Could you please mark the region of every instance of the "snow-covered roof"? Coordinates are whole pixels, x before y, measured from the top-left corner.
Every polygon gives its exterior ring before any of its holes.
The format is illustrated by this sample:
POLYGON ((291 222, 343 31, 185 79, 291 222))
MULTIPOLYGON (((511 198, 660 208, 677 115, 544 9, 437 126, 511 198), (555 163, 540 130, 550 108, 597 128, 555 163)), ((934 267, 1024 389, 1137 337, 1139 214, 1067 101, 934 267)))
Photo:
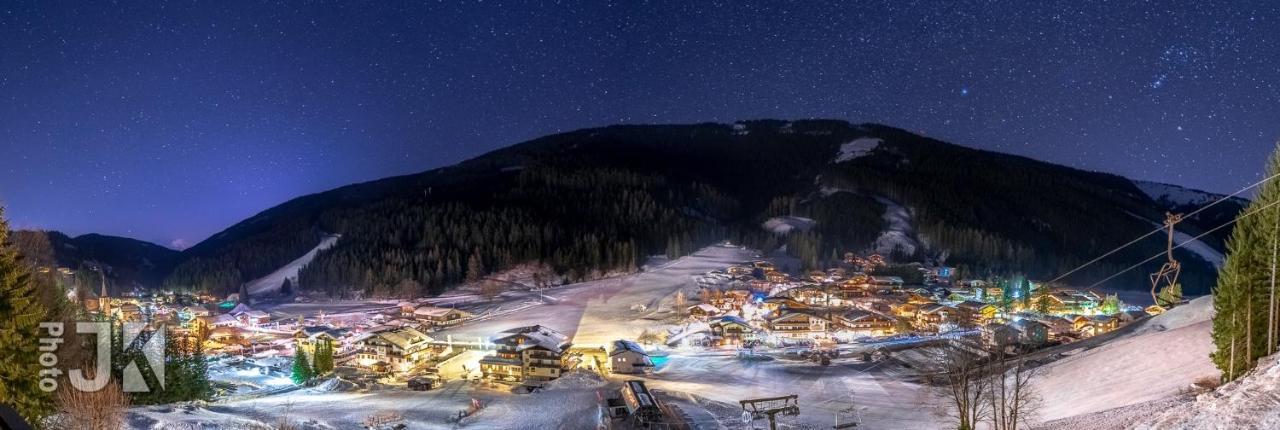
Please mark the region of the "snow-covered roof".
POLYGON ((853 309, 842 314, 841 317, 849 321, 858 321, 869 318, 893 319, 885 315, 875 312, 859 309, 853 309))
POLYGON ((500 333, 501 335, 494 339, 494 343, 503 343, 504 340, 512 339, 518 337, 523 337, 526 341, 520 343, 517 349, 523 350, 531 348, 538 347, 549 350, 555 353, 562 353, 569 345, 568 336, 549 328, 539 325, 518 327, 506 330, 500 333))
POLYGON ((614 341, 612 351, 610 352, 610 356, 629 351, 645 355, 647 354, 640 345, 632 341, 619 339, 614 341))
POLYGON ((1037 326, 1041 328, 1047 328, 1047 325, 1038 321, 1033 320, 1029 319, 1020 319, 1013 321, 1009 325, 1020 331, 1026 332, 1027 331, 1033 329, 1037 326))
POLYGON ((709 322, 711 324, 736 324, 748 327, 751 327, 745 320, 740 317, 731 315, 724 315, 714 319, 709 322))
POLYGON ((335 328, 328 326, 308 326, 301 328, 297 331, 309 338, 314 338, 322 334, 326 334, 334 338, 338 338, 347 334, 349 330, 340 328, 335 328))
POLYGON ((721 311, 718 307, 708 304, 704 303, 700 303, 700 304, 689 307, 688 310, 691 311, 695 309, 699 309, 707 313, 718 313, 721 311))
POLYGON ((956 307, 976 311, 980 310, 988 306, 993 306, 989 304, 982 302, 970 300, 966 300, 957 304, 956 307))
POLYGON ((406 349, 413 344, 430 341, 430 337, 414 328, 405 327, 391 330, 385 330, 372 333, 368 336, 362 338, 362 340, 374 336, 379 337, 396 346, 402 349, 406 349))
POLYGON ((229 313, 233 315, 237 315, 242 313, 246 313, 253 310, 251 307, 244 303, 238 303, 229 313))
POLYGON ((456 309, 431 306, 421 306, 414 310, 414 316, 437 317, 443 317, 447 315, 451 312, 463 312, 465 316, 465 312, 456 309))

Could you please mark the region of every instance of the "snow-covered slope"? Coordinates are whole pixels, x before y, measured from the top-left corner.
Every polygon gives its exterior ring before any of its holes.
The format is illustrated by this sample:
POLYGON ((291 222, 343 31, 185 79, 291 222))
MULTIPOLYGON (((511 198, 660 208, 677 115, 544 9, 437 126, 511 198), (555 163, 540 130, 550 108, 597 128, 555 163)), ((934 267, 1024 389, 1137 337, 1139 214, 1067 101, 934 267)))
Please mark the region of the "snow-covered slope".
POLYGON ((1222 195, 1186 188, 1180 186, 1139 180, 1133 180, 1132 183, 1153 200, 1167 206, 1201 206, 1212 202, 1222 197, 1222 195))
POLYGON ((782 217, 773 217, 765 221, 762 225, 763 228, 775 234, 785 235, 795 231, 805 232, 812 228, 816 223, 813 219, 795 216, 784 216, 782 217))
POLYGON ((839 152, 834 161, 836 163, 846 162, 869 154, 881 144, 882 140, 878 138, 862 137, 841 145, 839 152))
POLYGON ((910 210, 896 202, 887 198, 877 196, 876 200, 885 205, 885 212, 882 217, 886 223, 886 228, 876 240, 874 245, 876 252, 886 255, 893 253, 897 248, 906 254, 913 254, 920 245, 914 237, 911 222, 912 217, 910 210))
MULTIPOLYGON (((1177 229, 1174 229, 1174 243, 1179 245, 1185 250, 1192 252, 1205 261, 1207 261, 1215 267, 1222 267, 1222 261, 1226 260, 1226 256, 1212 247, 1189 234, 1181 232, 1177 229)), ((1149 220, 1154 227, 1161 227, 1162 224, 1149 220)))
POLYGON ((1193 402, 1183 407, 1171 408, 1162 411, 1155 416, 1132 427, 1137 429, 1280 429, 1280 354, 1262 359, 1254 371, 1239 379, 1210 392, 1199 395, 1193 402))
POLYGON ((252 281, 247 285, 247 289, 251 296, 277 292, 282 285, 284 279, 288 278, 296 282, 299 271, 313 260, 317 253, 334 245, 340 236, 336 235, 327 236, 314 248, 302 256, 292 261, 286 265, 263 277, 252 281))
POLYGON ((1034 385, 1045 402, 1039 418, 1042 422, 1106 410, 1175 396, 1202 378, 1217 378, 1219 373, 1208 357, 1213 348, 1210 335, 1212 308, 1212 296, 1205 296, 1150 319, 1130 331, 1093 348, 1069 351, 1069 356, 1041 367, 1034 385))

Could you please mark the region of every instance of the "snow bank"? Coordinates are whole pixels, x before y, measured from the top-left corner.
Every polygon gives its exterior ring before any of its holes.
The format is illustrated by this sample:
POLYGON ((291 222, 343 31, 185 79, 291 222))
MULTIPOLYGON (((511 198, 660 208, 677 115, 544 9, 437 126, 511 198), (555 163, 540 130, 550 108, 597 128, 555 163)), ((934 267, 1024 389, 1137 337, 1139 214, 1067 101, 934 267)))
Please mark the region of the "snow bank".
POLYGON ((1256 369, 1243 377, 1212 391, 1199 395, 1194 402, 1184 407, 1165 410, 1154 417, 1131 427, 1137 429, 1270 429, 1280 428, 1280 355, 1274 355, 1261 360, 1256 369))
POLYGON ((545 389, 551 390, 570 389, 590 389, 602 387, 608 383, 599 374, 583 370, 575 370, 564 373, 560 378, 551 381, 545 384, 545 389))
POLYGON ((1219 373, 1208 357, 1213 348, 1210 336, 1212 306, 1212 296, 1205 296, 1149 320, 1133 330, 1092 348, 1084 349, 1070 356, 1040 367, 1034 385, 1045 402, 1039 418, 1044 421, 1076 416, 1175 396, 1200 379, 1218 377, 1219 373))
POLYGON ((334 245, 340 236, 336 235, 327 236, 314 248, 305 254, 273 272, 263 277, 252 281, 246 286, 251 296, 255 296, 277 292, 286 278, 292 279, 295 283, 300 270, 312 261, 319 251, 326 249, 334 245))
POLYGON ((794 216, 785 216, 783 217, 774 217, 767 220, 762 224, 763 228, 775 234, 782 235, 787 235, 794 231, 806 232, 816 224, 815 220, 809 218, 794 216))
POLYGON ((882 139, 867 137, 862 137, 841 145, 839 152, 834 161, 836 163, 847 162, 864 156, 869 154, 874 150, 882 143, 882 139))

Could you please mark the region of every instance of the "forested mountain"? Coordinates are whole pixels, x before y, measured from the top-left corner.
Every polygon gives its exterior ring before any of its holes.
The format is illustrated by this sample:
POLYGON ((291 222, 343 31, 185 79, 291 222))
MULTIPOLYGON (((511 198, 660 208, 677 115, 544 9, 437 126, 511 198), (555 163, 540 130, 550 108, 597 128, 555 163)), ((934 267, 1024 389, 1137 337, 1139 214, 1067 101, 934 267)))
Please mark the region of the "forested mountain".
MULTIPOLYGON (((151 243, 127 238, 94 234, 81 235, 73 238, 57 231, 42 231, 25 230, 14 232, 11 236, 12 241, 24 258, 24 262, 36 267, 63 267, 84 271, 95 267, 101 269, 115 287, 158 286, 181 260, 180 252, 151 243)), ((95 278, 92 284, 98 285, 95 278)))
MULTIPOLYGON (((890 127, 821 120, 787 122, 767 120, 724 124, 613 126, 552 135, 498 150, 451 167, 348 186, 295 199, 242 222, 189 249, 167 284, 225 293, 300 256, 331 232, 343 235, 336 245, 322 252, 300 274, 301 287, 341 296, 357 291, 385 296, 411 280, 421 293, 438 293, 468 278, 538 259, 575 280, 607 271, 633 269, 645 256, 657 253, 682 254, 714 241, 728 239, 768 249, 782 246, 811 266, 825 266, 847 251, 860 252, 893 243, 899 257, 940 259, 976 275, 1019 271, 1038 279, 1050 278, 1155 228, 1168 208, 1123 177, 1068 168, 1026 158, 960 147, 890 127), (786 215, 814 219, 813 227, 780 235, 760 227, 770 217, 786 215)), ((1164 237, 1157 235, 1067 280, 1088 284, 1161 251, 1164 237)), ((1197 254, 1181 251, 1186 289, 1200 293, 1211 284, 1214 269, 1197 254)), ((1111 282, 1112 286, 1144 290, 1146 266, 1111 282)), ((1181 229, 1192 236, 1216 225, 1217 216, 1189 219, 1181 229)), ((1236 201, 1214 208, 1228 216, 1240 210, 1236 201)), ((1229 228, 1204 238, 1217 249, 1229 228)))

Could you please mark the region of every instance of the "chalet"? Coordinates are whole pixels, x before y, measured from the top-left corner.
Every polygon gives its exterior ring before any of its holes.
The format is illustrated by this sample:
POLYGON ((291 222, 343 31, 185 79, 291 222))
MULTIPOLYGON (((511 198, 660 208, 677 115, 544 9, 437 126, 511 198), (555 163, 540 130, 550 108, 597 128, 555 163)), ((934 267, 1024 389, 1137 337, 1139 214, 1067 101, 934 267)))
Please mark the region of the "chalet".
POLYGON ((925 328, 931 330, 938 330, 940 325, 948 321, 948 317, 954 313, 954 309, 938 303, 923 304, 915 314, 916 326, 925 328))
POLYGON ((1073 319, 1056 316, 1044 316, 1036 319, 1047 327, 1049 336, 1051 338, 1055 338, 1073 333, 1075 331, 1073 319))
POLYGON ((753 279, 748 282, 748 287, 751 292, 765 293, 766 294, 772 289, 773 283, 767 280, 759 279, 753 279))
POLYGON ((736 277, 736 276, 749 275, 753 272, 753 268, 745 266, 731 266, 726 269, 726 273, 731 276, 736 277))
POLYGON ((836 316, 836 322, 846 330, 856 335, 865 336, 881 336, 890 334, 894 332, 895 321, 892 317, 874 312, 859 309, 855 309, 836 316))
POLYGON ((721 314, 722 312, 720 308, 706 303, 702 303, 688 307, 687 311, 690 316, 700 319, 707 319, 721 314))
POLYGON ((995 305, 977 301, 967 300, 957 304, 956 308, 963 310, 973 320, 969 322, 975 324, 980 324, 988 322, 994 319, 998 313, 998 309, 995 305))
POLYGON ((239 325, 239 321, 233 316, 225 314, 214 316, 197 317, 195 320, 199 326, 209 329, 223 327, 230 327, 239 325))
POLYGON ((431 306, 418 306, 413 312, 413 317, 424 324, 433 327, 447 327, 459 324, 473 317, 471 313, 457 309, 431 306))
POLYGON ((771 271, 766 273, 765 274, 765 278, 768 282, 775 283, 783 283, 788 281, 789 279, 788 275, 782 272, 776 271, 771 271))
POLYGON ((1051 313, 1060 314, 1083 313, 1091 313, 1098 305, 1098 294, 1086 291, 1066 290, 1058 290, 1047 294, 1050 301, 1049 309, 1051 313))
POLYGON ((617 340, 612 343, 612 347, 609 353, 609 358, 610 368, 612 373, 642 373, 647 369, 652 368, 653 364, 646 352, 640 346, 634 342, 626 340, 617 340))
POLYGON ((983 283, 981 289, 984 298, 989 298, 989 300, 993 300, 1002 297, 1004 293, 1004 290, 999 283, 983 283))
POLYGON ((1118 327, 1118 320, 1110 316, 1102 315, 1087 316, 1083 315, 1079 315, 1073 318, 1073 328, 1075 332, 1085 337, 1089 337, 1108 332, 1118 327))
POLYGON ((807 277, 811 282, 821 283, 829 281, 829 276, 826 272, 820 271, 815 270, 808 273, 807 277))
POLYGON ((431 350, 429 343, 432 339, 425 334, 413 328, 402 328, 381 330, 369 332, 352 343, 357 353, 356 358, 359 365, 370 368, 385 367, 395 370, 407 371, 434 355, 431 350))
POLYGON ((776 270, 773 263, 766 261, 761 260, 752 262, 752 267, 758 269, 765 271, 769 271, 776 270))
POLYGON ((296 350, 303 351, 309 356, 314 357, 315 350, 318 345, 326 344, 336 353, 340 353, 344 352, 344 343, 339 340, 345 338, 349 332, 345 329, 340 329, 327 326, 308 326, 296 330, 293 335, 296 350))
POLYGON ((782 309, 798 309, 807 308, 808 306, 789 297, 783 296, 774 296, 763 299, 761 308, 765 309, 766 311, 773 312, 782 309))
POLYGON ((218 344, 225 345, 240 344, 243 340, 243 336, 241 330, 236 327, 218 327, 209 331, 207 340, 218 344))
POLYGON ((984 345, 993 350, 1001 350, 1009 346, 1018 344, 1019 334, 1018 330, 1008 325, 1000 323, 990 323, 982 327, 981 332, 982 340, 984 345))
POLYGON ((189 306, 186 306, 180 309, 179 313, 186 316, 187 318, 191 318, 202 317, 211 315, 209 309, 203 306, 198 306, 193 305, 189 306))
POLYGON ((259 327, 270 322, 271 319, 268 313, 258 310, 252 310, 234 315, 241 325, 248 327, 259 327))
POLYGON ((118 310, 121 320, 126 321, 140 321, 144 318, 141 309, 137 304, 131 303, 125 303, 118 307, 118 310))
POLYGON ((774 336, 785 338, 802 339, 811 339, 825 336, 830 323, 828 319, 815 313, 792 310, 780 310, 774 318, 766 318, 770 332, 774 336))
POLYGON ((746 342, 754 340, 755 329, 740 317, 732 316, 720 316, 708 322, 712 335, 712 341, 718 345, 740 345, 746 342))
POLYGON ((1042 323, 1029 319, 1020 319, 1008 324, 1019 333, 1018 339, 1020 343, 1027 346, 1036 347, 1042 345, 1048 341, 1048 326, 1042 323))
POLYGON ((816 285, 805 285, 787 290, 783 294, 799 302, 809 305, 825 305, 829 299, 828 293, 822 288, 816 285))
POLYGON ((568 336, 540 325, 532 325, 510 329, 502 332, 492 342, 498 347, 495 355, 485 357, 480 360, 481 371, 486 379, 510 382, 540 382, 559 378, 565 365, 566 353, 571 345, 568 336))
POLYGON ((741 290, 730 290, 724 292, 722 298, 721 309, 725 309, 726 311, 739 310, 747 303, 751 295, 751 291, 741 290))

